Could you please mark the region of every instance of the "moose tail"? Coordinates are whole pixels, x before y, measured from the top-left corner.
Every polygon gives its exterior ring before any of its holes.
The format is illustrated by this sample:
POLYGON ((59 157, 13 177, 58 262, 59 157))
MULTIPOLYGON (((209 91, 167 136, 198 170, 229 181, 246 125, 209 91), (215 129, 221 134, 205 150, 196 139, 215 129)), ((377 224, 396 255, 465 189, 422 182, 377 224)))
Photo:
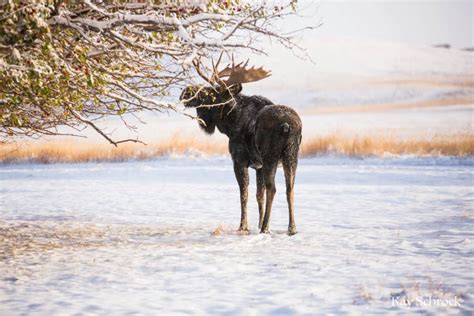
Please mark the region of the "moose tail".
POLYGON ((290 131, 290 125, 286 122, 285 122, 281 124, 280 127, 283 134, 288 134, 290 131))

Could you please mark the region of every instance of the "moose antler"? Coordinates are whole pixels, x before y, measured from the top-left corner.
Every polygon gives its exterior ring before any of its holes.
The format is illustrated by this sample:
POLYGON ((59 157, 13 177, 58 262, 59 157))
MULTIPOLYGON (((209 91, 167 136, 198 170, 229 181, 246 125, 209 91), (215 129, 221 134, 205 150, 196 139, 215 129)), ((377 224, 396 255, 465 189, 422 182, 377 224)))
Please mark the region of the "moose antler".
POLYGON ((213 72, 211 78, 212 81, 221 85, 222 83, 222 81, 218 74, 218 70, 217 70, 223 55, 223 53, 222 51, 216 63, 215 65, 213 59, 211 59, 212 65, 212 70, 213 72))
POLYGON ((217 77, 223 82, 224 82, 226 86, 230 86, 235 84, 239 84, 251 82, 258 81, 268 77, 271 75, 271 71, 264 70, 263 67, 256 68, 253 66, 248 69, 246 68, 248 64, 249 60, 246 61, 245 64, 242 62, 236 65, 235 64, 232 57, 232 65, 227 67, 218 73, 217 72, 217 77), (228 77, 225 81, 221 78, 228 77))
POLYGON ((196 60, 193 60, 193 64, 196 71, 199 76, 207 82, 212 85, 213 84, 212 77, 210 79, 201 69, 201 64, 199 60, 198 59, 194 59, 196 60))
POLYGON ((258 81, 271 76, 271 71, 264 70, 263 67, 255 68, 253 65, 251 68, 247 68, 249 58, 245 63, 241 62, 236 65, 232 55, 232 63, 222 70, 218 72, 218 67, 224 53, 221 53, 216 63, 215 64, 212 58, 212 73, 209 77, 205 75, 201 68, 201 64, 199 60, 193 60, 193 64, 196 70, 197 74, 207 82, 213 86, 216 85, 227 87, 237 84, 241 84, 245 83, 258 81), (223 79, 227 77, 227 80, 223 79))

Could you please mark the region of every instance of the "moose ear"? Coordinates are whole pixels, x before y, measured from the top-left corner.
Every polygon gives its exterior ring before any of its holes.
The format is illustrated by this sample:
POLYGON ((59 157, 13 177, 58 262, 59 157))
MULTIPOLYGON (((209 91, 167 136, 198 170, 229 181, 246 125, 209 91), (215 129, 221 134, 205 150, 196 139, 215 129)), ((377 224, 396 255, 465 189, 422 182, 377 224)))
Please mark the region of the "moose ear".
POLYGON ((229 92, 233 95, 235 95, 239 94, 242 90, 242 84, 235 84, 233 85, 228 88, 229 92))

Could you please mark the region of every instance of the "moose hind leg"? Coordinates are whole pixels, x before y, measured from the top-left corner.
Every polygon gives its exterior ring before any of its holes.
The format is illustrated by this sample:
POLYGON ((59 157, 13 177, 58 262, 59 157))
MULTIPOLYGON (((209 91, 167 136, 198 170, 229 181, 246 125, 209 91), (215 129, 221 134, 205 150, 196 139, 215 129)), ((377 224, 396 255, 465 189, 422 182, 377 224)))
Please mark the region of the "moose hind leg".
POLYGON ((275 193, 276 193, 275 179, 275 175, 277 168, 277 163, 273 164, 264 164, 262 172, 263 172, 263 176, 265 185, 266 195, 266 200, 265 213, 262 227, 260 233, 269 233, 269 223, 271 212, 272 205, 275 193))
POLYGON ((285 173, 286 193, 289 212, 289 218, 288 233, 290 236, 297 233, 296 228, 294 217, 294 186, 296 170, 297 162, 292 159, 285 159, 283 163, 284 175, 285 173))
POLYGON ((234 171, 239 187, 240 191, 241 213, 241 220, 240 224, 239 231, 246 232, 248 231, 247 209, 248 195, 248 188, 249 182, 248 169, 245 167, 234 163, 234 171))
POLYGON ((256 172, 257 192, 256 197, 258 205, 259 213, 259 223, 258 228, 261 229, 262 227, 265 213, 264 209, 265 195, 265 184, 263 174, 263 170, 259 168, 256 172))

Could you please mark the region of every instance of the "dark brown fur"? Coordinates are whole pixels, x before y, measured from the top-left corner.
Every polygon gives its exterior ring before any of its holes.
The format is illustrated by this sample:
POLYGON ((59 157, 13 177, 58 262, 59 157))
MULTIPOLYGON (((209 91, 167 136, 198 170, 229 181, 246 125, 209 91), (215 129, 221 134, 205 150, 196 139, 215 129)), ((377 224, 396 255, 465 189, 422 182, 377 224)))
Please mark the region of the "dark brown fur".
POLYGON ((234 172, 240 188, 241 212, 240 231, 248 231, 247 208, 249 179, 247 167, 261 161, 261 168, 257 168, 257 199, 259 210, 259 227, 262 233, 268 233, 272 204, 276 190, 275 183, 275 175, 279 162, 283 165, 286 182, 286 191, 289 210, 289 221, 288 232, 291 236, 296 233, 296 228, 294 218, 293 193, 298 157, 299 146, 301 142, 302 123, 297 113, 291 108, 281 105, 275 105, 268 99, 258 96, 246 96, 240 94, 241 86, 237 85, 227 89, 205 87, 198 92, 197 87, 189 87, 184 90, 181 96, 182 100, 191 99, 185 102, 186 107, 196 107, 198 117, 202 120, 199 125, 206 133, 211 134, 217 129, 229 137, 229 149, 234 165, 234 172), (230 102, 217 106, 205 106, 227 102, 230 102), (266 204, 264 208, 264 198, 266 192, 266 204), (231 101, 231 92, 235 99, 231 101))

